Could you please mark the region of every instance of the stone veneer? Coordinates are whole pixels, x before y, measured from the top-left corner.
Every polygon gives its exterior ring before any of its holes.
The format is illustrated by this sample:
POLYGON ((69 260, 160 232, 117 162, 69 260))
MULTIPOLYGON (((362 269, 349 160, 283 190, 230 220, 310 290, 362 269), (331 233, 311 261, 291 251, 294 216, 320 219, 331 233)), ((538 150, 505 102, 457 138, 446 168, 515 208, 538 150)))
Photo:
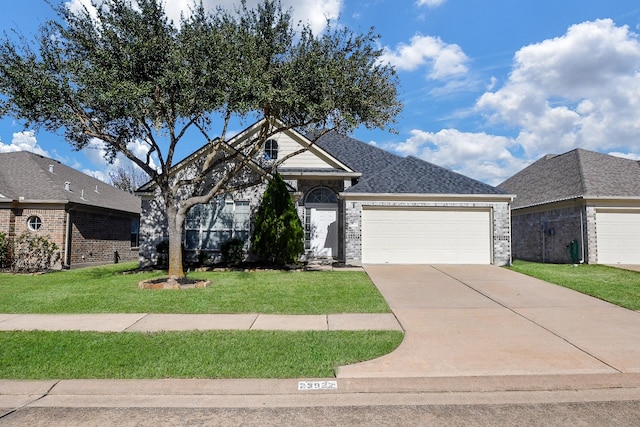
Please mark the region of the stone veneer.
POLYGON ((362 212, 363 206, 415 207, 454 208, 488 208, 492 210, 493 228, 493 264, 501 266, 511 264, 510 217, 510 208, 508 202, 448 202, 426 201, 408 201, 350 200, 345 200, 346 208, 346 218, 345 222, 346 234, 345 262, 354 265, 360 265, 362 258, 362 212))

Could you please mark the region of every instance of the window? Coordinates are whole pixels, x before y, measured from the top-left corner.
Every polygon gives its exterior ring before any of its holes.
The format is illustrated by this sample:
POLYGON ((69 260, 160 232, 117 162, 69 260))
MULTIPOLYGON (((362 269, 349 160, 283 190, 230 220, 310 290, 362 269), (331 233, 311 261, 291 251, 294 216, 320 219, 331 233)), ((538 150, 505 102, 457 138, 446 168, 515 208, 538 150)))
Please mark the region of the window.
POLYGON ((320 187, 313 190, 308 194, 306 200, 306 204, 333 204, 337 203, 337 199, 336 195, 333 191, 328 188, 324 187, 320 187))
POLYGON ((278 156, 278 142, 272 139, 270 139, 265 142, 265 146, 264 155, 265 160, 277 160, 278 156))
POLYGON ((196 205, 188 212, 185 224, 184 242, 185 249, 194 250, 199 249, 213 251, 220 250, 222 243, 232 238, 237 238, 247 242, 249 238, 250 212, 248 201, 235 201, 231 198, 219 197, 206 204, 196 205))
POLYGON ((131 246, 132 248, 137 247, 139 247, 139 219, 132 219, 131 222, 131 246))
POLYGON ((42 222, 39 216, 30 216, 27 221, 28 226, 30 230, 37 231, 41 228, 42 222))

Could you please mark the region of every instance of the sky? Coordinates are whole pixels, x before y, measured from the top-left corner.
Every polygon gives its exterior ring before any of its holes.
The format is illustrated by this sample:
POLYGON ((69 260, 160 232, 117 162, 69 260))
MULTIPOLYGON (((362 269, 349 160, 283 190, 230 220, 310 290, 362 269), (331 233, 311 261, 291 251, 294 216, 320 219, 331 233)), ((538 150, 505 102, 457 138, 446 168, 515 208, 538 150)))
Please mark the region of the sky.
MULTIPOLYGON (((398 72, 400 101, 405 105, 394 126, 398 134, 377 130, 358 129, 351 136, 403 156, 411 155, 495 186, 546 154, 559 154, 579 148, 640 160, 640 4, 635 0, 312 0, 282 0, 283 6, 293 8, 294 19, 308 22, 316 32, 322 32, 328 17, 357 32, 366 32, 372 26, 379 35, 380 48, 384 49, 383 60, 393 65, 398 72)), ((73 151, 62 136, 30 129, 11 118, 1 118, 0 123, 0 152, 27 150, 48 156, 108 182, 108 172, 118 166, 129 166, 121 157, 111 166, 105 161, 98 141, 80 152, 73 151)), ((4 32, 16 28, 29 39, 53 13, 44 0, 22 0, 18 2, 2 1, 0 27, 4 32)), ((166 0, 166 12, 177 21, 181 10, 187 10, 192 0, 166 0)), ((203 0, 206 6, 231 6, 240 2, 228 0, 203 0)), ((204 142, 184 146, 177 154, 185 157, 204 142)), ((141 155, 146 154, 140 144, 130 146, 141 155)), ((69 0, 69 8, 88 0, 69 0)), ((250 6, 258 0, 248 0, 250 6)))

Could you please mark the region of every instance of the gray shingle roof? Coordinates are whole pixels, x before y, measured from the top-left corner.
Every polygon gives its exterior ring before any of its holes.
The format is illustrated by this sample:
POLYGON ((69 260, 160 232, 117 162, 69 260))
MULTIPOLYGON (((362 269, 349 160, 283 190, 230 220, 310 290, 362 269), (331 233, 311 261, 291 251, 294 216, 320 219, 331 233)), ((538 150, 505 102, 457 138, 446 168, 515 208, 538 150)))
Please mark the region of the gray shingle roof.
POLYGON ((363 173, 363 178, 386 168, 392 164, 402 160, 402 157, 393 154, 389 152, 350 137, 339 134, 336 132, 329 132, 321 137, 316 144, 321 148, 325 150, 355 171, 363 173))
POLYGON ((635 161, 582 149, 576 149, 560 155, 546 155, 498 186, 498 188, 517 195, 512 205, 516 208, 581 197, 610 197, 615 198, 640 197, 640 164, 635 161))
POLYGON ((111 209, 131 213, 140 213, 141 202, 139 198, 67 166, 57 161, 31 152, 21 151, 22 152, 0 153, 0 195, 4 196, 0 201, 17 200, 21 197, 27 200, 67 201, 83 205, 111 209), (65 182, 69 182, 71 192, 65 189, 65 182), (53 173, 49 171, 51 164, 53 168, 53 173))
POLYGON ((433 164, 411 156, 404 158, 357 140, 332 132, 317 140, 317 144, 356 171, 364 173, 362 177, 358 183, 347 190, 348 193, 379 193, 434 194, 504 194, 501 190, 473 179, 433 164))

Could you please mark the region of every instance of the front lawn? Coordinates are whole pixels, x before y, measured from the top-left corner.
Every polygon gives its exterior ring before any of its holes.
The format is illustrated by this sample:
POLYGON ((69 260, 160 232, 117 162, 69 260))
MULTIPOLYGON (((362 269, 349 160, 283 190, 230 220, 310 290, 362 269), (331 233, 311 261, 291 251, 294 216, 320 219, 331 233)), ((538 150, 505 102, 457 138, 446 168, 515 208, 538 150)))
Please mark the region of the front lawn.
POLYGON ((640 272, 635 272, 602 265, 580 265, 576 266, 569 264, 546 264, 521 261, 514 262, 510 269, 549 282, 557 284, 633 310, 640 310, 640 272))
POLYGON ((0 379, 71 379, 90 378, 107 379, 172 378, 326 378, 335 376, 335 369, 339 366, 375 358, 393 351, 402 340, 402 333, 397 331, 319 331, 297 332, 267 331, 202 331, 146 333, 40 332, 0 332, 0 379))
POLYGON ((365 273, 354 271, 289 272, 277 271, 245 272, 195 272, 188 274, 188 278, 209 279, 213 283, 206 289, 166 290, 138 290, 138 281, 163 276, 164 272, 125 273, 136 266, 130 263, 48 273, 39 275, 0 274, 0 313, 254 313, 279 314, 380 313, 389 312, 388 305, 365 273))
MULTIPOLYGON (((61 331, 0 332, 0 379, 128 378, 300 378, 333 377, 338 366, 375 358, 393 351, 402 341, 403 333, 396 331, 191 331, 144 333, 112 333, 61 331)), ((213 285, 204 289, 166 290, 139 290, 138 281, 164 276, 163 272, 130 273, 135 264, 114 265, 34 275, 0 274, 0 313, 255 313, 288 314, 373 313, 389 312, 388 306, 365 272, 212 272, 190 273, 189 278, 210 279, 213 285)))

